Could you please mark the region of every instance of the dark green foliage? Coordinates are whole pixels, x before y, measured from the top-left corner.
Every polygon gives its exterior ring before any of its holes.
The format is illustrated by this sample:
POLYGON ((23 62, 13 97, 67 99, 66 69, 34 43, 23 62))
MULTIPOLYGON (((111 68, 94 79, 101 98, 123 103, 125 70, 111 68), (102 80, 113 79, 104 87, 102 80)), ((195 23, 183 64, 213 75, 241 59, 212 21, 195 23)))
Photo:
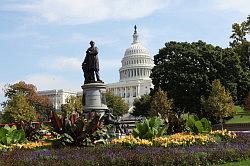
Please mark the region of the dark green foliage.
POLYGON ((234 51, 238 56, 240 60, 240 64, 242 69, 241 76, 242 77, 238 77, 237 82, 238 86, 237 87, 237 104, 241 105, 244 104, 244 99, 245 99, 247 95, 250 90, 250 53, 250 43, 248 40, 247 42, 243 42, 243 43, 234 47, 233 46, 234 51))
POLYGON ((249 61, 250 55, 250 43, 247 39, 247 35, 249 38, 250 26, 250 14, 245 22, 244 20, 242 23, 234 23, 232 26, 232 34, 230 38, 234 40, 229 44, 232 46, 232 47, 235 53, 236 53, 240 60, 240 64, 242 68, 242 72, 241 77, 238 78, 238 84, 239 86, 237 88, 237 98, 238 96, 237 104, 244 104, 244 100, 246 97, 250 89, 250 59, 249 61))
POLYGON ((139 98, 137 98, 135 99, 133 104, 134 108, 134 110, 132 114, 134 116, 141 116, 148 117, 151 109, 151 96, 147 94, 146 94, 144 95, 143 95, 139 98))
POLYGON ((136 124, 136 128, 134 128, 132 133, 134 137, 138 137, 142 139, 152 139, 156 137, 162 136, 167 128, 164 125, 161 119, 157 117, 152 117, 154 118, 146 119, 145 119, 143 123, 137 122, 136 124))
POLYGON ((147 94, 140 97, 142 98, 136 99, 135 98, 134 105, 135 106, 133 114, 131 115, 138 116, 151 117, 158 116, 163 120, 165 125, 169 127, 166 130, 168 134, 170 134, 183 131, 185 128, 185 120, 180 117, 179 115, 172 111, 173 101, 174 100, 168 99, 167 93, 159 89, 158 91, 152 92, 152 97, 147 94))
POLYGON ((247 41, 247 34, 249 34, 250 30, 250 14, 245 22, 244 20, 242 23, 234 23, 232 26, 232 35, 229 37, 234 40, 231 42, 230 43, 231 46, 234 47, 243 43, 247 41))
POLYGON ((18 130, 17 130, 16 126, 11 126, 11 127, 7 125, 5 125, 5 127, 0 128, 0 144, 5 145, 9 145, 19 143, 21 143, 25 141, 25 133, 22 129, 18 130))
POLYGON ((225 86, 234 96, 235 100, 237 100, 237 89, 239 86, 238 81, 242 76, 242 70, 239 59, 232 49, 223 49, 217 46, 216 47, 201 41, 191 43, 181 42, 170 42, 166 43, 164 48, 160 49, 158 54, 154 56, 154 60, 155 66, 152 71, 151 77, 156 90, 160 88, 168 93, 169 97, 173 99, 174 111, 179 114, 182 112, 186 112, 195 113, 201 116, 201 96, 207 97, 211 91, 212 87, 211 84, 213 80, 220 79, 225 86))
POLYGON ((207 118, 203 118, 199 121, 202 123, 202 130, 203 128, 202 132, 204 133, 205 132, 206 133, 211 131, 212 129, 211 122, 206 119, 207 118))
POLYGON ((249 91, 248 95, 245 100, 245 106, 246 110, 250 113, 250 93, 249 91))
POLYGON ((111 93, 106 93, 105 96, 106 96, 106 100, 108 108, 112 110, 112 114, 115 116, 121 116, 127 113, 128 113, 129 107, 127 103, 120 97, 119 96, 115 96, 111 93))
POLYGON ((186 121, 186 129, 190 132, 192 132, 196 134, 207 133, 209 133, 212 129, 211 124, 206 118, 202 118, 200 121, 199 118, 195 115, 192 115, 188 116, 188 117, 186 121))

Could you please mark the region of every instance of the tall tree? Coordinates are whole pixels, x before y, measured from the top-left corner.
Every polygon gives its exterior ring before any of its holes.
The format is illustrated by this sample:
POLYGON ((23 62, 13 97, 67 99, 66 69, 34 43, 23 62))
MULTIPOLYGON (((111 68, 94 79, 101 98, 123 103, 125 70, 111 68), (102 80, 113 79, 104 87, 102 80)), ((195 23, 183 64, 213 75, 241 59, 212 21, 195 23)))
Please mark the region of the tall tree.
POLYGON ((67 116, 70 115, 75 112, 80 113, 82 113, 83 109, 82 100, 81 96, 70 96, 66 99, 66 103, 62 105, 62 111, 66 113, 67 116))
POLYGON ((32 84, 27 84, 23 81, 21 81, 19 82, 11 85, 9 84, 10 85, 5 85, 4 94, 5 92, 5 97, 9 98, 9 99, 17 95, 18 94, 20 94, 26 96, 31 96, 35 94, 36 92, 36 87, 32 84))
POLYGON ((151 109, 151 96, 147 94, 142 95, 140 98, 136 98, 133 103, 134 108, 132 114, 134 116, 140 116, 149 117, 149 113, 151 109))
POLYGON ((40 96, 37 94, 37 90, 36 86, 32 84, 28 84, 23 81, 20 81, 20 82, 10 85, 6 85, 4 90, 5 96, 6 98, 7 96, 7 101, 2 103, 3 106, 5 107, 8 102, 18 95, 23 95, 31 106, 35 107, 36 112, 41 115, 44 116, 48 116, 48 114, 53 108, 52 102, 51 102, 47 96, 40 96))
POLYGON ((121 116, 127 113, 128 113, 129 106, 128 105, 122 98, 118 96, 114 96, 112 93, 108 92, 107 94, 106 92, 106 99, 108 108, 110 108, 111 109, 114 116, 121 116))
POLYGON ((35 109, 29 102, 23 94, 18 94, 14 96, 13 95, 12 99, 7 102, 4 108, 3 113, 3 119, 5 123, 11 123, 24 121, 28 121, 28 122, 36 120, 36 113, 35 109))
POLYGON ((150 114, 152 116, 156 116, 160 115, 166 122, 169 122, 170 117, 172 114, 172 100, 168 99, 167 95, 168 94, 160 89, 153 95, 153 97, 152 98, 150 114))
POLYGON ((237 47, 235 46, 240 45, 244 43, 245 42, 247 42, 247 38, 246 37, 248 33, 249 35, 250 29, 250 14, 247 18, 247 20, 240 23, 234 23, 232 26, 232 35, 229 37, 234 40, 231 43, 230 41, 230 45, 233 47, 237 47))
POLYGON ((244 100, 247 94, 250 89, 250 43, 248 39, 247 41, 247 36, 249 36, 250 30, 250 14, 245 22, 244 20, 242 23, 234 23, 232 26, 232 34, 230 38, 234 40, 230 43, 230 44, 235 52, 238 56, 240 60, 240 64, 242 68, 242 73, 240 79, 238 79, 238 83, 237 92, 238 99, 237 103, 239 104, 243 104, 244 102, 244 100))
MULTIPOLYGON (((172 42, 165 43, 165 48, 160 49, 158 54, 154 56, 154 61, 155 65, 152 71, 151 77, 156 90, 160 88, 163 90, 168 92, 169 97, 173 99, 174 103, 174 110, 176 113, 187 112, 195 113, 201 116, 201 96, 207 97, 211 91, 212 87, 211 84, 213 80, 218 79, 222 81, 226 88, 230 90, 234 94, 237 88, 237 81, 242 75, 242 71, 239 59, 232 49, 223 49, 217 46, 214 46, 201 41, 191 43, 183 42, 172 42)), ((235 100, 238 96, 234 96, 235 100)))
POLYGON ((212 84, 212 90, 208 98, 203 100, 203 104, 204 108, 206 114, 210 120, 218 119, 222 120, 227 118, 232 117, 235 115, 235 108, 233 100, 229 92, 225 90, 225 87, 223 87, 219 80, 215 80, 212 84))

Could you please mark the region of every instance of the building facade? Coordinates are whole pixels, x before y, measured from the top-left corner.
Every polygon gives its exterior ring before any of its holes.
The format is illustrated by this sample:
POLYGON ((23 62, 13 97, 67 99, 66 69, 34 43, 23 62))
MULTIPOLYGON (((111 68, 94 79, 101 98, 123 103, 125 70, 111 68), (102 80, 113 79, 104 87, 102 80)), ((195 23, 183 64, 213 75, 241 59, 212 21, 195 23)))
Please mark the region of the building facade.
POLYGON ((70 96, 77 96, 77 93, 72 91, 67 91, 62 89, 58 90, 54 89, 56 90, 50 90, 38 91, 38 95, 43 96, 48 96, 53 105, 56 110, 60 110, 61 109, 61 105, 66 103, 66 99, 70 96))
POLYGON ((152 81, 150 77, 151 71, 154 65, 153 60, 150 55, 149 51, 143 46, 139 40, 138 41, 139 36, 137 32, 136 25, 135 27, 133 37, 133 41, 130 46, 130 47, 126 49, 123 59, 121 61, 122 65, 120 69, 119 70, 120 78, 119 82, 107 84, 107 91, 110 92, 115 95, 121 97, 129 104, 130 108, 133 104, 134 99, 143 95, 146 94, 150 93, 150 88, 154 87, 153 86, 152 81))

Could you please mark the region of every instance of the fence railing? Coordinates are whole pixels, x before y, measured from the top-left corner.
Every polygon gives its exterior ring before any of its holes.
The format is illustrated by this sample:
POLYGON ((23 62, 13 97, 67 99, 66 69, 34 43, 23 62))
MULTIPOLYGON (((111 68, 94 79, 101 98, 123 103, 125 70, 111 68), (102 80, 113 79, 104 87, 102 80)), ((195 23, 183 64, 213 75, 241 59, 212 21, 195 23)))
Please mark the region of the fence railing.
MULTIPOLYGON (((250 123, 235 123, 233 124, 223 124, 223 129, 227 129, 229 131, 250 131, 250 123)), ((222 125, 221 124, 217 124, 213 126, 213 130, 218 130, 222 129, 222 125)))

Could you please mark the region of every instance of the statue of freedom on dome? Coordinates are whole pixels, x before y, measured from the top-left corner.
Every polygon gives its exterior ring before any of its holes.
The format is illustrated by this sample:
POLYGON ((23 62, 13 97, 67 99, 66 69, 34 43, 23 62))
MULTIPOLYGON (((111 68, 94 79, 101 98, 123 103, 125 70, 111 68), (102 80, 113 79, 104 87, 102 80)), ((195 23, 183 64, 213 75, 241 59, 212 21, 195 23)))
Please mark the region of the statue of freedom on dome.
POLYGON ((99 69, 99 64, 98 53, 98 49, 95 45, 95 43, 94 41, 90 41, 90 45, 92 46, 87 49, 85 58, 82 64, 82 68, 84 75, 84 80, 85 78, 84 84, 99 82, 99 83, 103 83, 101 79, 100 80, 99 69), (96 82, 95 79, 95 75, 96 77, 96 82))

